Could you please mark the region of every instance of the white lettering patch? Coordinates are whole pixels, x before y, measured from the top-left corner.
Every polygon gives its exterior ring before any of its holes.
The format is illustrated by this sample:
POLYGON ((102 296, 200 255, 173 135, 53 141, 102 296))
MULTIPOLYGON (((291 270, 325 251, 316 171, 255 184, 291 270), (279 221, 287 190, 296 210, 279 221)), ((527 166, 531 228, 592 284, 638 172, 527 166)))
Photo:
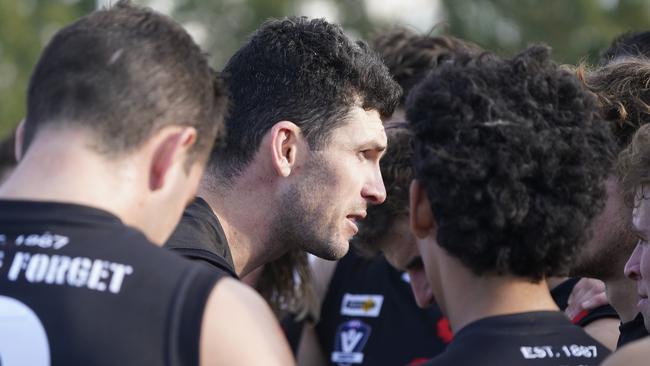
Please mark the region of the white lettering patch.
POLYGON ((15 242, 15 246, 39 247, 45 249, 53 249, 58 250, 66 246, 69 242, 69 237, 47 232, 41 234, 20 235, 16 237, 15 242))
POLYGON ((594 345, 577 345, 574 344, 570 345, 562 345, 561 347, 548 345, 544 346, 521 346, 520 350, 524 359, 562 358, 596 358, 598 355, 598 348, 594 345))
POLYGON ((380 313, 384 298, 383 295, 363 294, 348 294, 346 293, 343 298, 341 306, 341 314, 349 316, 372 317, 378 317, 380 313))
POLYGON ((65 285, 75 287, 82 287, 101 292, 108 291, 115 294, 119 293, 125 277, 133 273, 133 266, 98 259, 92 259, 85 257, 72 257, 61 255, 51 255, 39 253, 16 252, 9 268, 7 277, 9 281, 18 281, 21 277, 30 283, 42 283, 52 285, 65 285))

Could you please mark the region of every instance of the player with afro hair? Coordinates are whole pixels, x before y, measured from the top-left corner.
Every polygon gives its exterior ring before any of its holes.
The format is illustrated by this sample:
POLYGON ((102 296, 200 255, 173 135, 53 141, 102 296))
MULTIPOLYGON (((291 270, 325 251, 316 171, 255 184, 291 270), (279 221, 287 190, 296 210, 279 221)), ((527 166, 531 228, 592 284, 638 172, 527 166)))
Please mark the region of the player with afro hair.
POLYGON ((555 357, 565 357, 564 363, 596 364, 609 351, 565 318, 550 297, 544 278, 566 274, 576 254, 589 236, 589 224, 604 206, 605 190, 604 181, 611 171, 614 158, 614 142, 608 126, 598 112, 596 100, 570 72, 563 70, 552 61, 548 47, 534 46, 506 61, 488 53, 477 56, 458 57, 434 70, 411 94, 407 101, 407 118, 415 135, 415 181, 411 188, 411 220, 433 296, 449 319, 456 337, 445 352, 430 364, 521 364, 535 358, 534 347, 549 346, 555 357), (579 344, 593 351, 577 358, 559 351, 564 344, 579 344), (490 349, 489 353, 467 351, 471 349, 490 349))

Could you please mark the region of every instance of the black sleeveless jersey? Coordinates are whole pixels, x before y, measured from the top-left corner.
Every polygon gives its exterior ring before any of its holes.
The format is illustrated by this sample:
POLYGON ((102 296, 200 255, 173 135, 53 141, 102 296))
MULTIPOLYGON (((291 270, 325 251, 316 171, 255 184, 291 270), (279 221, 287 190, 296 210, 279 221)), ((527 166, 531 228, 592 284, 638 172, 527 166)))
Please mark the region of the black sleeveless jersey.
POLYGON ((539 311, 484 318, 469 324, 456 333, 454 339, 443 354, 424 364, 429 366, 438 365, 470 366, 481 365, 520 366, 595 366, 600 364, 611 351, 586 334, 583 329, 573 324, 560 311, 539 311))
POLYGON ((204 262, 212 266, 221 273, 226 274, 234 278, 238 278, 234 266, 232 257, 225 234, 216 216, 206 201, 197 196, 194 201, 185 209, 181 219, 175 230, 163 247, 174 251, 190 259, 204 262))
POLYGON ((620 335, 617 344, 617 349, 627 344, 643 338, 647 337, 649 334, 645 326, 643 315, 639 312, 636 317, 632 320, 626 323, 622 323, 619 327, 620 335))
POLYGON ((194 263, 150 243, 142 233, 126 226, 116 217, 102 210, 73 204, 20 201, 0 201, 0 366, 25 365, 197 365, 199 360, 199 341, 202 317, 207 298, 220 275, 206 266, 194 263))
POLYGON ((337 265, 322 305, 320 322, 316 326, 317 335, 324 353, 330 365, 417 365, 439 354, 445 347, 452 337, 447 320, 442 316, 437 306, 424 310, 417 306, 406 275, 396 270, 381 256, 369 260, 360 257, 351 250, 337 265))

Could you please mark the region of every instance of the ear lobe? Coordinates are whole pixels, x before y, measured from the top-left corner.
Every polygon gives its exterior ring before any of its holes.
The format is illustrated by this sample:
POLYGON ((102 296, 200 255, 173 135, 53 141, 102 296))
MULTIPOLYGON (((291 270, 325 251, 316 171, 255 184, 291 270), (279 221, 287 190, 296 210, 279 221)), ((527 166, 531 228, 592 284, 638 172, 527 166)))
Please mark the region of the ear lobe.
POLYGON ((435 227, 435 222, 428 197, 423 187, 418 180, 412 180, 410 187, 410 203, 409 207, 410 215, 410 225, 412 231, 418 239, 425 239, 435 227))
POLYGON ((19 162, 22 158, 23 154, 24 136, 24 131, 25 119, 22 119, 16 128, 14 146, 14 154, 17 162, 19 162))
POLYGON ((284 177, 288 177, 291 173, 296 164, 300 137, 300 128, 292 122, 286 121, 280 121, 273 126, 271 130, 271 156, 274 169, 279 176, 284 177))
POLYGON ((175 162, 182 164, 185 163, 186 153, 196 140, 196 129, 192 127, 186 127, 171 133, 166 133, 155 149, 152 160, 149 178, 149 188, 153 191, 161 189, 165 184, 167 176, 175 162))

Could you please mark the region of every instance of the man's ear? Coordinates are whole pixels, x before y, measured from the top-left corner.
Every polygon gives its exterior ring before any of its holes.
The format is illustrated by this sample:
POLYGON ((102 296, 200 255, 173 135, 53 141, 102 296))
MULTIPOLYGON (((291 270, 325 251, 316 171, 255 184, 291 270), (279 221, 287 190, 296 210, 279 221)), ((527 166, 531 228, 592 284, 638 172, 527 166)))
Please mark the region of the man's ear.
POLYGON ((155 145, 150 167, 149 182, 149 189, 155 191, 163 188, 170 171, 174 164, 185 164, 188 150, 194 145, 197 135, 197 130, 193 127, 168 126, 160 130, 155 139, 155 145))
POLYGON ((425 239, 435 227, 435 222, 428 197, 424 188, 418 180, 412 180, 410 187, 410 203, 409 207, 410 213, 410 222, 411 230, 418 239, 425 239))
POLYGON ((24 135, 24 131, 25 119, 22 119, 18 125, 16 129, 15 135, 14 150, 14 154, 17 162, 19 162, 22 158, 23 153, 24 135))
POLYGON ((298 152, 301 145, 302 134, 300 128, 292 122, 288 121, 279 121, 270 129, 271 158, 273 167, 277 174, 283 177, 288 177, 296 165, 298 152))

